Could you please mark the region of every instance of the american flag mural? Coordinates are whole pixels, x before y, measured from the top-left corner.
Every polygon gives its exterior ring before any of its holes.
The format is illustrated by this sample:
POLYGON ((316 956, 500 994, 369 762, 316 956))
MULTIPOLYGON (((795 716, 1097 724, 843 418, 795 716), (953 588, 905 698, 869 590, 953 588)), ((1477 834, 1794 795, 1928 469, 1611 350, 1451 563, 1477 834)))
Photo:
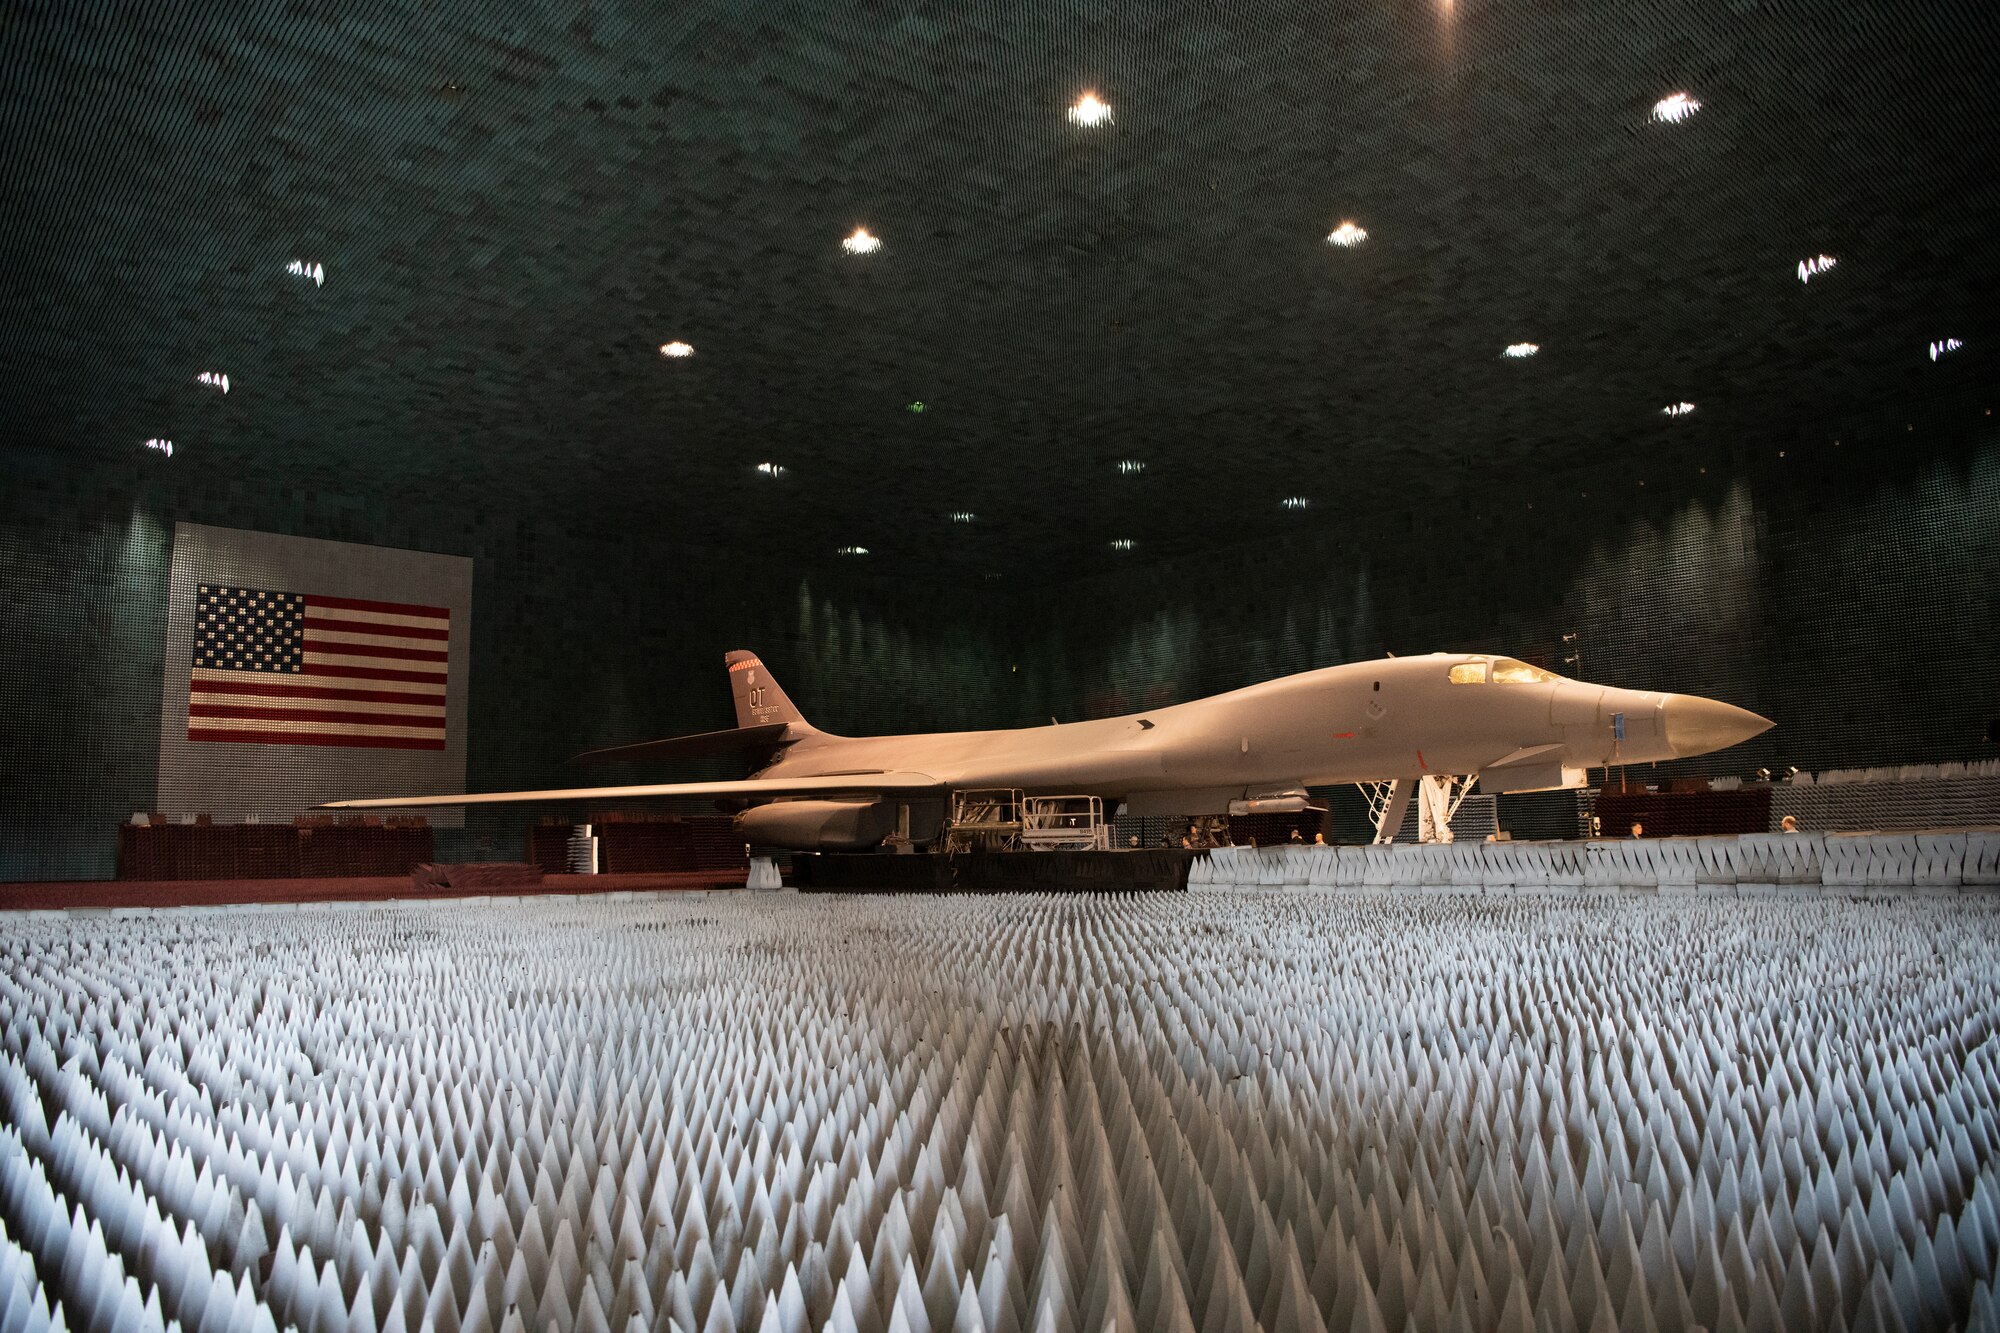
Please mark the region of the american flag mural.
POLYGON ((189 741, 439 750, 447 743, 446 688, 449 676, 450 609, 444 607, 203 583, 196 592, 187 727, 189 741))
MULTIPOLYGON (((166 599, 161 664, 158 788, 150 811, 173 817, 208 814, 218 823, 247 819, 290 820, 331 799, 385 795, 431 795, 465 791, 473 653, 473 560, 462 556, 177 522, 166 599)), ((439 809, 430 816, 434 827, 457 825, 459 812, 439 809)))

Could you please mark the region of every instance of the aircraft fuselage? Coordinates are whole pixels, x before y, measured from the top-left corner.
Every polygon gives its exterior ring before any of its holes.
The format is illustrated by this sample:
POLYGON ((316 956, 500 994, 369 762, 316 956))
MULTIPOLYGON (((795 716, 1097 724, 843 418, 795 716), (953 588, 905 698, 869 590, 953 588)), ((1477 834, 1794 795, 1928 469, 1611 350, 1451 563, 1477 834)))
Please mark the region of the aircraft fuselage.
POLYGON ((799 741, 757 777, 778 778, 884 769, 921 772, 952 788, 1018 788, 1030 793, 1078 793, 1120 799, 1151 792, 1247 793, 1436 774, 1470 774, 1525 751, 1558 746, 1539 757, 1543 767, 1580 768, 1671 759, 1716 749, 1762 731, 1771 724, 1749 711, 1697 697, 1601 686, 1520 668, 1521 680, 1488 679, 1497 660, 1481 655, 1439 654, 1340 665, 1293 675, 1207 698, 1114 718, 1018 729, 852 738, 815 735, 799 741))
POLYGON ((1515 660, 1478 654, 1442 654, 1347 664, 1292 675, 1219 695, 1120 717, 1030 728, 854 738, 829 735, 809 725, 755 654, 739 649, 724 657, 737 710, 737 729, 591 752, 592 760, 628 762, 736 751, 776 755, 749 779, 335 801, 329 808, 374 809, 678 798, 716 799, 745 805, 737 826, 747 842, 805 850, 874 846, 923 809, 934 824, 950 792, 1013 788, 1029 795, 1094 795, 1138 815, 1204 815, 1246 809, 1303 809, 1306 787, 1395 780, 1386 820, 1422 778, 1478 775, 1484 791, 1504 792, 1580 786, 1587 768, 1686 757, 1731 746, 1770 727, 1768 720, 1732 705, 1692 696, 1614 688, 1565 679, 1515 660))

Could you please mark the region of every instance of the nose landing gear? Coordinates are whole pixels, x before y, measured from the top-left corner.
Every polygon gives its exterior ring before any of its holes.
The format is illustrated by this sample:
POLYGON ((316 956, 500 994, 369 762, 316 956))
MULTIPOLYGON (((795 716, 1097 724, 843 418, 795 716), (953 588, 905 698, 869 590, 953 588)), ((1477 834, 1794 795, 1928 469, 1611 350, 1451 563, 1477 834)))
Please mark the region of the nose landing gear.
POLYGON ((1418 802, 1418 841, 1422 843, 1449 843, 1453 841, 1450 821, 1477 781, 1477 774, 1463 776, 1428 774, 1421 776, 1358 784, 1367 799, 1375 831, 1374 844, 1387 844, 1394 841, 1414 796, 1418 802))

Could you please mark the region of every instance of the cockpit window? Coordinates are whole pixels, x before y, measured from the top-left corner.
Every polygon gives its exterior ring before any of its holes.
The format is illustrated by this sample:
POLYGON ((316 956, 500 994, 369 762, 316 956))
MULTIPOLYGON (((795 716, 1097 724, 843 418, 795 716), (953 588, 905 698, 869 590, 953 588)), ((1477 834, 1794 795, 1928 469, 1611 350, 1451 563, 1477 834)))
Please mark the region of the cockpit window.
POLYGON ((1493 662, 1491 680, 1495 683, 1553 683, 1562 679, 1553 673, 1514 659, 1497 659, 1493 662))
POLYGON ((1484 683, 1486 679, 1486 662, 1476 661, 1453 666, 1449 673, 1449 682, 1455 684, 1484 683))

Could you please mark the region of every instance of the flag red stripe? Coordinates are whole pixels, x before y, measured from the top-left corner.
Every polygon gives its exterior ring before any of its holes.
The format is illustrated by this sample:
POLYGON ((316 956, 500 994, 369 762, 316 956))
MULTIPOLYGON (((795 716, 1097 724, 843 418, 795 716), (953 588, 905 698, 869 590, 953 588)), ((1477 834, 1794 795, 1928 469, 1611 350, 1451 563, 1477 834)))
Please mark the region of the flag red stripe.
POLYGON ((385 668, 370 668, 317 664, 306 664, 299 675, 365 679, 397 680, 410 682, 444 684, 446 678, 443 672, 426 672, 402 671, 385 668))
POLYGON ((277 721, 305 721, 339 725, 387 725, 430 728, 442 733, 445 727, 445 718, 415 714, 376 713, 340 710, 319 710, 236 704, 190 703, 190 717, 259 719, 277 721))
MULTIPOLYGON (((285 698, 308 698, 365 702, 406 703, 444 703, 444 693, 401 692, 299 685, 275 682, 198 680, 193 683, 192 694, 225 694, 285 698)), ((244 673, 248 675, 271 675, 276 673, 244 673)))
POLYGON ((330 608, 389 614, 431 617, 448 620, 450 613, 448 608, 443 608, 363 599, 307 595, 305 603, 308 608, 330 608))
POLYGON ((444 739, 364 736, 280 731, 266 732, 203 729, 190 725, 187 735, 191 741, 285 745, 312 745, 423 750, 442 750, 445 746, 444 739))
POLYGON ((309 650, 348 656, 367 656, 412 661, 444 662, 448 660, 448 652, 422 649, 412 649, 330 642, 317 639, 309 628, 304 640, 305 647, 309 650))
POLYGON ((316 629, 321 630, 372 634, 395 637, 443 641, 449 639, 449 630, 445 628, 416 627, 374 621, 339 618, 328 616, 312 616, 306 623, 308 631, 316 629))

